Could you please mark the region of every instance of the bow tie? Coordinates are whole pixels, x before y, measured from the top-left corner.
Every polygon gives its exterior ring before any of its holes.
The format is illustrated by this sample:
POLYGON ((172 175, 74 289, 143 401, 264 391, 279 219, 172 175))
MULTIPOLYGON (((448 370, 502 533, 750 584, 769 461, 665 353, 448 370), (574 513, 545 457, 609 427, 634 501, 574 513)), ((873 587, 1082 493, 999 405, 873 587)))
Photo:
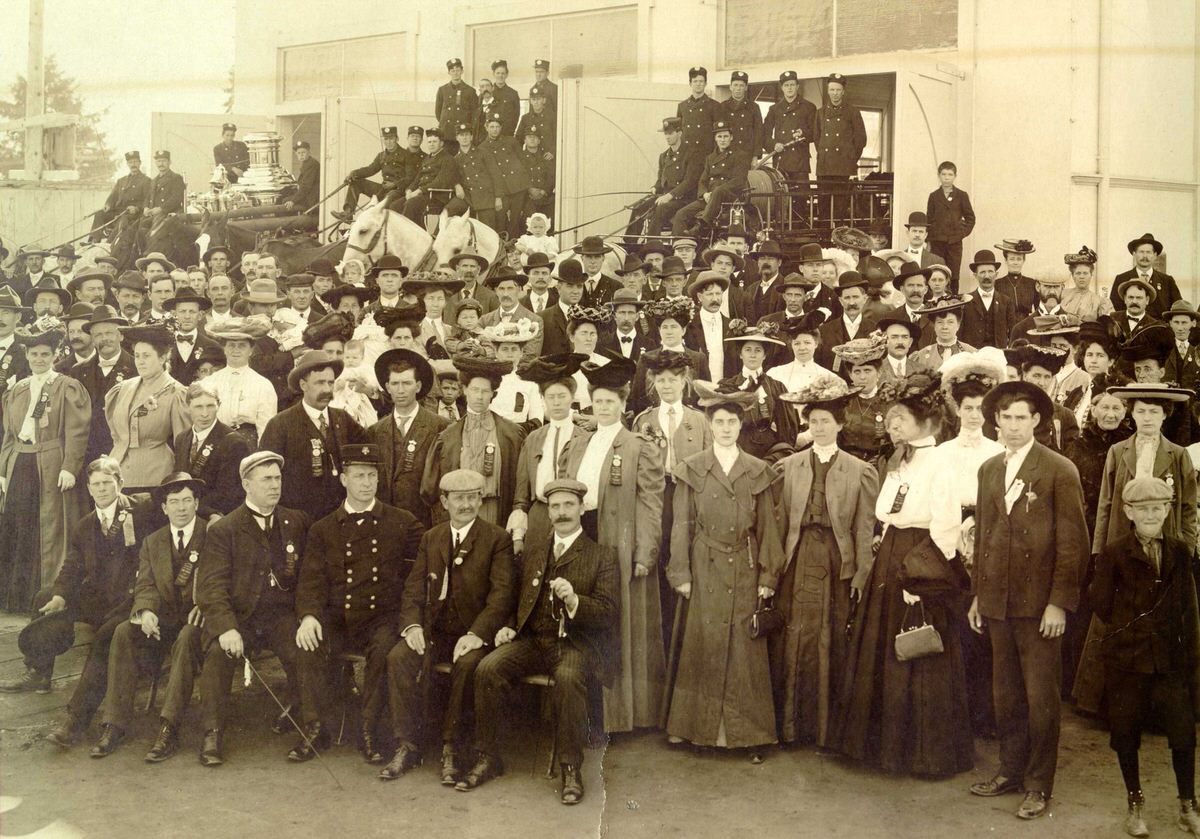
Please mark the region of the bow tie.
POLYGON ((180 343, 195 344, 195 336, 183 333, 177 333, 176 338, 177 342, 180 343))
POLYGON ((929 448, 931 444, 917 445, 913 445, 909 443, 900 443, 896 449, 896 453, 899 454, 901 463, 906 463, 910 461, 918 449, 929 448))
POLYGON ((633 339, 632 336, 625 335, 620 337, 621 343, 626 344, 631 344, 633 339))

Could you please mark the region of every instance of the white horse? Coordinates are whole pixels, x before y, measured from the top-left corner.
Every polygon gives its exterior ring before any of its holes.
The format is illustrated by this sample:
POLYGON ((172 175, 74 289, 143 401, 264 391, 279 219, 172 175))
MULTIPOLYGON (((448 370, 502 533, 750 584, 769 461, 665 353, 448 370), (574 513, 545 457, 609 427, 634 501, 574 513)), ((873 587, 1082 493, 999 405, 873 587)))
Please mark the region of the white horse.
POLYGON ((433 242, 433 249, 437 256, 437 264, 447 263, 451 257, 469 247, 488 261, 489 265, 494 263, 500 252, 500 238, 498 233, 487 225, 469 216, 449 216, 444 209, 440 215, 437 235, 433 242))
POLYGON ((433 239, 423 227, 397 212, 385 208, 382 204, 372 203, 357 214, 346 237, 346 258, 357 257, 368 263, 368 268, 386 253, 397 256, 411 270, 418 270, 430 255, 433 239))

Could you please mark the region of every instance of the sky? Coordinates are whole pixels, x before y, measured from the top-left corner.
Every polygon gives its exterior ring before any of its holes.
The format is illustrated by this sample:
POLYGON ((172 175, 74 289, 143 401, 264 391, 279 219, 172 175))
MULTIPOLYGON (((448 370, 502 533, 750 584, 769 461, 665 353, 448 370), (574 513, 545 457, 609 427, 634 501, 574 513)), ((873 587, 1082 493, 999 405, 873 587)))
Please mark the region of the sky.
MULTIPOLYGON (((118 160, 125 151, 139 149, 145 162, 150 155, 151 112, 221 113, 225 97, 222 90, 234 61, 234 0, 97 0, 45 0, 44 54, 54 56, 64 73, 75 79, 87 113, 109 109, 99 124, 118 160)), ((29 0, 0 0, 0 97, 7 98, 10 85, 27 70, 29 0)))

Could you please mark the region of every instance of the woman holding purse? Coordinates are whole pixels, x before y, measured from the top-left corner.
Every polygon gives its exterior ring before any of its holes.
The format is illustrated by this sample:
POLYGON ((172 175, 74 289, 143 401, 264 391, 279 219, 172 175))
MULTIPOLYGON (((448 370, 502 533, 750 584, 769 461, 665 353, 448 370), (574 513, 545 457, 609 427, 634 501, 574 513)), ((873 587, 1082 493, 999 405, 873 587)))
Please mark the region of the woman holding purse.
MULTIPOLYGON (((966 581, 960 567, 952 566, 956 546, 935 544, 930 532, 935 497, 945 492, 945 476, 939 472, 934 446, 943 407, 938 375, 916 374, 886 385, 901 440, 888 464, 874 510, 883 530, 876 557, 852 629, 840 705, 834 718, 831 746, 853 758, 880 766, 886 771, 924 776, 947 776, 972 768, 974 746, 968 711, 963 663, 954 620, 961 620, 961 597, 966 581), (939 638, 922 651, 903 660, 897 650, 897 636, 916 624, 932 626, 939 638)), ((934 638, 927 627, 921 637, 934 638)))

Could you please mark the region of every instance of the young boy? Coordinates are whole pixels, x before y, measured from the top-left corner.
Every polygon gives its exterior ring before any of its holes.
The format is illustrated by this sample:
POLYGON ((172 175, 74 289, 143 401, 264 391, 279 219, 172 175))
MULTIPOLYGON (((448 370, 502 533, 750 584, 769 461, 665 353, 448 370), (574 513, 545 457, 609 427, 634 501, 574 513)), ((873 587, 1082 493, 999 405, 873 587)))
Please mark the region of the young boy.
POLYGON ((1105 664, 1105 688, 1110 730, 1110 746, 1115 751, 1127 791, 1126 832, 1133 837, 1150 835, 1143 817, 1144 797, 1140 782, 1138 755, 1143 728, 1154 719, 1164 728, 1171 751, 1180 807, 1177 827, 1200 836, 1200 822, 1194 788, 1196 719, 1191 698, 1191 687, 1197 677, 1197 651, 1200 635, 1195 582, 1192 569, 1193 547, 1163 534, 1163 526, 1172 505, 1174 486, 1161 479, 1147 476, 1131 479, 1124 487, 1124 514, 1134 525, 1134 533, 1109 544, 1098 558, 1088 597, 1095 614, 1109 627, 1101 648, 1105 664))
POLYGON ((940 187, 930 194, 927 202, 928 242, 931 251, 943 258, 951 273, 951 293, 957 293, 959 273, 962 255, 962 241, 972 233, 976 219, 968 194, 954 185, 957 173, 956 165, 950 161, 943 161, 938 168, 940 187))
POLYGON ((446 348, 450 356, 460 351, 464 342, 474 339, 478 342, 482 329, 479 324, 482 313, 482 305, 471 297, 459 302, 457 312, 457 325, 450 327, 446 340, 446 348))

